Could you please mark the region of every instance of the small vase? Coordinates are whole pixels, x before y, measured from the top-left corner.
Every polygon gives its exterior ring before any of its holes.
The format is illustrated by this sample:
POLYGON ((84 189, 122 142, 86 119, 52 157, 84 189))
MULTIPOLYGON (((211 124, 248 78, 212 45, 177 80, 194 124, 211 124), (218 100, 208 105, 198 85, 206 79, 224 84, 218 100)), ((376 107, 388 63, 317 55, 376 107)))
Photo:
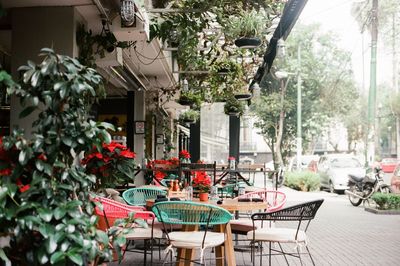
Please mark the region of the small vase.
POLYGON ((199 193, 199 197, 200 201, 208 201, 208 195, 210 194, 206 193, 202 192, 204 193, 199 193))

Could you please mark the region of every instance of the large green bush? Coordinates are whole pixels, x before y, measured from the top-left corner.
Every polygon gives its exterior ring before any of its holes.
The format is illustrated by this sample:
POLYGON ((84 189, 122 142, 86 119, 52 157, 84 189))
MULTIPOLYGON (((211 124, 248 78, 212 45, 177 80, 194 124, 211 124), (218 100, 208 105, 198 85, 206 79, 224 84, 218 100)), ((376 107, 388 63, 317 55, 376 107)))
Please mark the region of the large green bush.
MULTIPOLYGON (((0 261, 11 261, 11 265, 88 265, 89 262, 96 263, 104 259, 111 260, 110 240, 118 252, 127 240, 123 236, 110 238, 105 232, 96 229, 97 219, 93 212, 94 207, 89 194, 97 179, 93 174, 86 174, 84 168, 80 163, 79 156, 90 151, 96 146, 100 151, 103 143, 110 143, 111 137, 107 131, 112 125, 94 122, 87 117, 91 104, 95 102, 98 96, 105 94, 101 77, 94 69, 83 66, 77 60, 67 56, 57 55, 50 49, 42 49, 41 54, 43 61, 39 65, 29 60, 27 65, 20 67, 19 72, 22 79, 20 85, 8 80, 2 81, 8 88, 8 93, 18 97, 24 109, 20 115, 21 119, 34 111, 38 113, 37 119, 33 122, 34 131, 31 139, 24 138, 23 130, 14 129, 11 135, 0 139, 0 207, 0 261)), ((117 228, 112 232, 117 234, 117 228)))
POLYGON ((319 189, 320 185, 320 180, 319 175, 313 172, 309 171, 297 171, 295 172, 288 172, 285 177, 285 185, 296 190, 307 191, 315 191, 319 189))
POLYGON ((378 193, 376 193, 371 197, 373 201, 374 200, 377 205, 377 208, 380 209, 384 210, 389 209, 400 209, 400 195, 396 194, 378 193))

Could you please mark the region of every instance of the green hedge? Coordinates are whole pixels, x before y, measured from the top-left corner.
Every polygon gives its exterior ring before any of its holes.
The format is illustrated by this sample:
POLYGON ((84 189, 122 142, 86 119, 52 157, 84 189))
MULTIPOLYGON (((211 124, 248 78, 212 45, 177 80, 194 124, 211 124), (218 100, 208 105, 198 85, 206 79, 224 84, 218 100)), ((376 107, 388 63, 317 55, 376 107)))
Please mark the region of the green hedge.
POLYGON ((288 172, 285 176, 285 185, 296 190, 307 191, 314 191, 319 190, 320 184, 320 179, 318 174, 310 171, 298 171, 294 172, 288 172))
POLYGON ((372 200, 374 200, 377 205, 377 208, 380 209, 384 210, 391 209, 400 209, 400 195, 398 194, 388 194, 380 193, 376 193, 372 195, 372 200))

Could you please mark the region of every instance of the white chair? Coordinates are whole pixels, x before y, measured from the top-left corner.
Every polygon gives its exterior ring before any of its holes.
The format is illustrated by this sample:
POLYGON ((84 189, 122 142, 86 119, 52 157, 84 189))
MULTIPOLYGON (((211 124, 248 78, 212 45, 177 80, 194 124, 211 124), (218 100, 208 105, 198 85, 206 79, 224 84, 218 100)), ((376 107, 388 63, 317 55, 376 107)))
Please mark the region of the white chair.
POLYGON ((322 204, 324 200, 320 199, 284 208, 283 209, 271 212, 254 213, 251 217, 254 227, 255 223, 260 221, 271 222, 281 221, 294 222, 297 224, 297 228, 283 228, 279 227, 255 229, 247 233, 248 240, 252 241, 252 250, 251 254, 252 256, 253 266, 255 265, 255 243, 258 242, 261 247, 260 256, 260 266, 262 265, 262 242, 269 242, 269 265, 271 265, 271 255, 283 255, 288 265, 289 265, 286 255, 293 256, 299 258, 301 265, 303 264, 301 257, 302 254, 308 254, 314 266, 315 264, 308 247, 306 232, 312 219, 314 218, 319 208, 322 204), (281 243, 293 243, 297 253, 292 253, 284 252, 281 243), (273 249, 271 243, 277 243, 281 250, 273 249), (308 253, 301 253, 300 247, 305 247, 308 253))

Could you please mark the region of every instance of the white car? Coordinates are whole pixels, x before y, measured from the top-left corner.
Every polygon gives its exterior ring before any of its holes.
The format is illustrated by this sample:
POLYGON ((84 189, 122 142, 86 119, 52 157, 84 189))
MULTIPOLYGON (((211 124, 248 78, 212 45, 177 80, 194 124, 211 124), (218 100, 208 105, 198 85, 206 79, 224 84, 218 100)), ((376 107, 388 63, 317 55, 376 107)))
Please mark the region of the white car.
POLYGON ((362 165, 358 158, 353 155, 347 154, 329 154, 321 156, 318 165, 318 173, 320 177, 321 187, 324 188, 328 188, 330 192, 344 192, 344 190, 348 189, 348 175, 351 174, 356 176, 363 177, 366 175, 366 170, 362 165))

